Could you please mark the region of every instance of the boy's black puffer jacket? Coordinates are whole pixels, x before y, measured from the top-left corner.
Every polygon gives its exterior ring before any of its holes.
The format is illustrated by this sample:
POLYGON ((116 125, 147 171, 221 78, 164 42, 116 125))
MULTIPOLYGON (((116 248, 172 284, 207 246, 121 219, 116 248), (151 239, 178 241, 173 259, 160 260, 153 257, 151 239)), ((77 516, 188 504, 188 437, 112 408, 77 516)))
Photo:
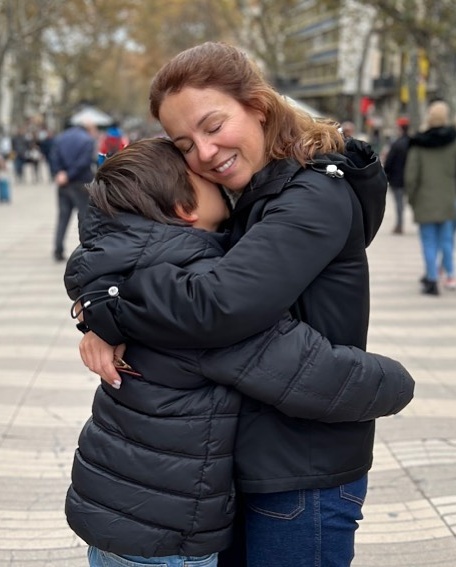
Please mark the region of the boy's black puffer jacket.
MULTIPOLYGON (((240 394, 192 372, 190 366, 179 359, 179 351, 165 353, 133 346, 127 349, 124 357, 143 377, 124 376, 122 388, 118 391, 103 383, 98 387, 93 402, 92 415, 81 432, 72 470, 72 482, 66 498, 66 515, 70 527, 90 545, 115 553, 149 557, 180 554, 200 556, 222 550, 229 545, 235 507, 233 481, 233 449, 241 399, 240 394)), ((90 207, 81 232, 82 243, 68 263, 66 278, 78 286, 97 281, 102 274, 110 274, 118 284, 125 275, 143 262, 153 263, 165 259, 184 265, 190 265, 192 270, 207 269, 224 251, 220 241, 202 232, 152 223, 134 215, 120 215, 114 220, 90 207)), ((197 360, 196 354, 188 352, 190 360, 197 360)))

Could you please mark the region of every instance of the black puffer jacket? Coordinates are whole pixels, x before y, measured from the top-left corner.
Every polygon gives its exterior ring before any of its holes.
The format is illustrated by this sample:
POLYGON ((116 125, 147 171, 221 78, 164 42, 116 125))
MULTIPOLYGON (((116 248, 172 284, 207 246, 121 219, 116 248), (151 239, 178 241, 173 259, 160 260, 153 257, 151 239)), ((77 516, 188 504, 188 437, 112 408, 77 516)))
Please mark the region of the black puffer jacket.
MULTIPOLYGON (((104 383, 96 390, 91 417, 81 432, 72 470, 72 482, 66 498, 66 515, 70 527, 89 544, 110 552, 142 556, 203 555, 224 549, 230 542, 233 516, 235 507, 233 483, 233 449, 241 398, 240 394, 194 374, 177 352, 168 354, 133 346, 127 349, 124 357, 143 377, 126 376, 119 392, 104 383)), ((181 265, 191 264, 192 270, 207 270, 224 251, 221 240, 202 232, 155 224, 133 215, 122 215, 111 220, 91 207, 81 230, 83 246, 77 249, 69 261, 65 278, 74 292, 79 293, 84 285, 107 273, 117 283, 137 265, 146 262, 154 263, 166 259, 181 265), (155 244, 147 248, 150 240, 155 244)), ((187 356, 196 363, 196 353, 187 352, 187 356)))
MULTIPOLYGON (((383 216, 387 184, 385 175, 377 157, 364 147, 353 147, 351 159, 339 155, 320 158, 306 171, 291 159, 271 163, 255 176, 237 203, 233 218, 233 239, 241 238, 218 264, 206 274, 196 275, 168 263, 150 269, 138 270, 120 286, 120 296, 89 308, 86 313, 86 321, 95 332, 114 345, 129 339, 156 346, 217 347, 231 344, 273 324, 291 306, 295 315, 309 323, 333 342, 365 348, 369 314, 369 277, 365 249, 380 225, 383 216), (345 177, 327 175, 327 165, 335 165, 344 172, 345 177)), ((361 477, 371 466, 375 422, 332 424, 293 419, 268 406, 249 400, 243 406, 236 449, 237 477, 243 489, 250 492, 269 492, 315 487, 324 488, 350 482, 361 477)), ((328 380, 328 370, 324 366, 313 368, 319 380, 328 380)))

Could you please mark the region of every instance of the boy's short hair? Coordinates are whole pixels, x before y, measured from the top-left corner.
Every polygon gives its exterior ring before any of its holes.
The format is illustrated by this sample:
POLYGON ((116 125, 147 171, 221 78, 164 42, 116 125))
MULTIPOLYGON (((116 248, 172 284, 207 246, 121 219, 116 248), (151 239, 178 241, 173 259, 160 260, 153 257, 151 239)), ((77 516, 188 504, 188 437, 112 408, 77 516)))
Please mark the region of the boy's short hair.
POLYGON ((178 203, 187 212, 191 212, 197 207, 197 199, 188 174, 188 167, 181 153, 170 140, 162 138, 149 138, 132 143, 107 159, 96 172, 94 180, 87 187, 93 204, 110 216, 121 211, 137 214, 158 222, 167 224, 186 225, 190 224, 177 216, 175 208, 178 203))

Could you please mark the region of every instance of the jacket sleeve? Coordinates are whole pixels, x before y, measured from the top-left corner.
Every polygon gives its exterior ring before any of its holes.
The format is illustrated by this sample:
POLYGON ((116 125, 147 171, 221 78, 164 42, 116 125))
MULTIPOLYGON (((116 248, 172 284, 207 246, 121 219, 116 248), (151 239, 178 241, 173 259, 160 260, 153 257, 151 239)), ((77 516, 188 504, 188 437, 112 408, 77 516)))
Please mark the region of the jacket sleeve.
POLYGON ((81 295, 83 287, 81 272, 81 265, 83 261, 84 251, 83 245, 79 244, 70 256, 66 265, 64 276, 64 283, 68 296, 74 301, 81 295))
POLYGON ((204 351, 199 360, 201 375, 222 384, 234 387, 244 394, 274 407, 288 416, 329 422, 364 421, 398 413, 413 399, 414 380, 399 362, 380 355, 368 353, 354 347, 332 345, 316 331, 303 323, 283 320, 271 329, 225 349, 212 349, 204 351))
POLYGON ((350 229, 352 214, 351 202, 345 180, 333 179, 315 173, 306 184, 291 187, 268 201, 263 216, 217 264, 210 272, 198 275, 168 264, 162 264, 150 269, 138 270, 119 287, 119 296, 86 310, 85 321, 94 332, 112 344, 130 339, 154 347, 220 347, 230 345, 265 329, 277 322, 304 290, 344 246, 350 229), (107 326, 115 319, 117 335, 107 326))
MULTIPOLYGON (((79 226, 80 243, 73 252, 67 262, 63 279, 68 296, 74 301, 81 300, 84 318, 86 314, 88 305, 94 306, 99 302, 104 303, 108 299, 117 295, 119 283, 124 281, 134 270, 137 264, 144 255, 150 238, 155 238, 154 225, 133 223, 128 219, 116 217, 112 218, 107 217, 95 207, 89 206, 83 221, 79 226)), ((105 340, 112 345, 120 344, 124 339, 119 340, 119 333, 113 312, 109 311, 105 313, 111 320, 104 320, 107 331, 105 340)))
POLYGON ((420 177, 420 169, 417 149, 412 147, 407 155, 404 174, 404 179, 408 201, 412 207, 415 203, 415 199, 420 177))

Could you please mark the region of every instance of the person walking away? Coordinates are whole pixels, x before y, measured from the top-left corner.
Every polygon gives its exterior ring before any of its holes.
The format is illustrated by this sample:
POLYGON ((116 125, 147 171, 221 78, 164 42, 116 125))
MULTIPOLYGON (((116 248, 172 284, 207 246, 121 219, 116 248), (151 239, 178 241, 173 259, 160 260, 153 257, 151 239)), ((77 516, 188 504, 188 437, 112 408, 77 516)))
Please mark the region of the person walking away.
POLYGON ((395 225, 393 229, 393 234, 403 234, 404 228, 404 210, 405 190, 404 175, 406 159, 410 141, 410 137, 408 133, 409 127, 408 119, 400 119, 397 123, 400 134, 392 143, 387 153, 384 164, 384 168, 389 182, 389 186, 393 193, 395 208, 395 225))
POLYGON ((85 184, 92 180, 95 154, 95 144, 97 133, 97 128, 93 123, 87 122, 80 126, 71 126, 55 137, 51 150, 50 157, 51 171, 57 187, 58 197, 58 214, 54 245, 54 259, 58 262, 65 260, 64 249, 64 240, 73 210, 77 210, 80 221, 83 217, 87 208, 89 196, 85 184))
POLYGON ((22 183, 24 176, 24 167, 27 160, 26 156, 28 148, 28 141, 26 135, 25 128, 21 127, 12 137, 11 141, 13 154, 14 155, 13 162, 14 168, 15 178, 17 182, 22 183))
POLYGON ((425 273, 421 280, 423 294, 438 296, 440 292, 438 283, 439 267, 441 262, 445 273, 444 288, 451 290, 456 290, 456 281, 454 275, 454 257, 453 221, 455 214, 456 152, 456 128, 450 124, 450 112, 448 104, 443 101, 435 101, 428 106, 424 129, 410 139, 410 145, 405 168, 405 183, 408 199, 414 214, 414 220, 419 226, 419 231, 425 268, 425 273))
POLYGON ((40 167, 42 158, 42 154, 38 144, 34 139, 28 140, 28 148, 26 154, 26 163, 32 166, 32 179, 34 183, 38 183, 40 180, 40 167))

